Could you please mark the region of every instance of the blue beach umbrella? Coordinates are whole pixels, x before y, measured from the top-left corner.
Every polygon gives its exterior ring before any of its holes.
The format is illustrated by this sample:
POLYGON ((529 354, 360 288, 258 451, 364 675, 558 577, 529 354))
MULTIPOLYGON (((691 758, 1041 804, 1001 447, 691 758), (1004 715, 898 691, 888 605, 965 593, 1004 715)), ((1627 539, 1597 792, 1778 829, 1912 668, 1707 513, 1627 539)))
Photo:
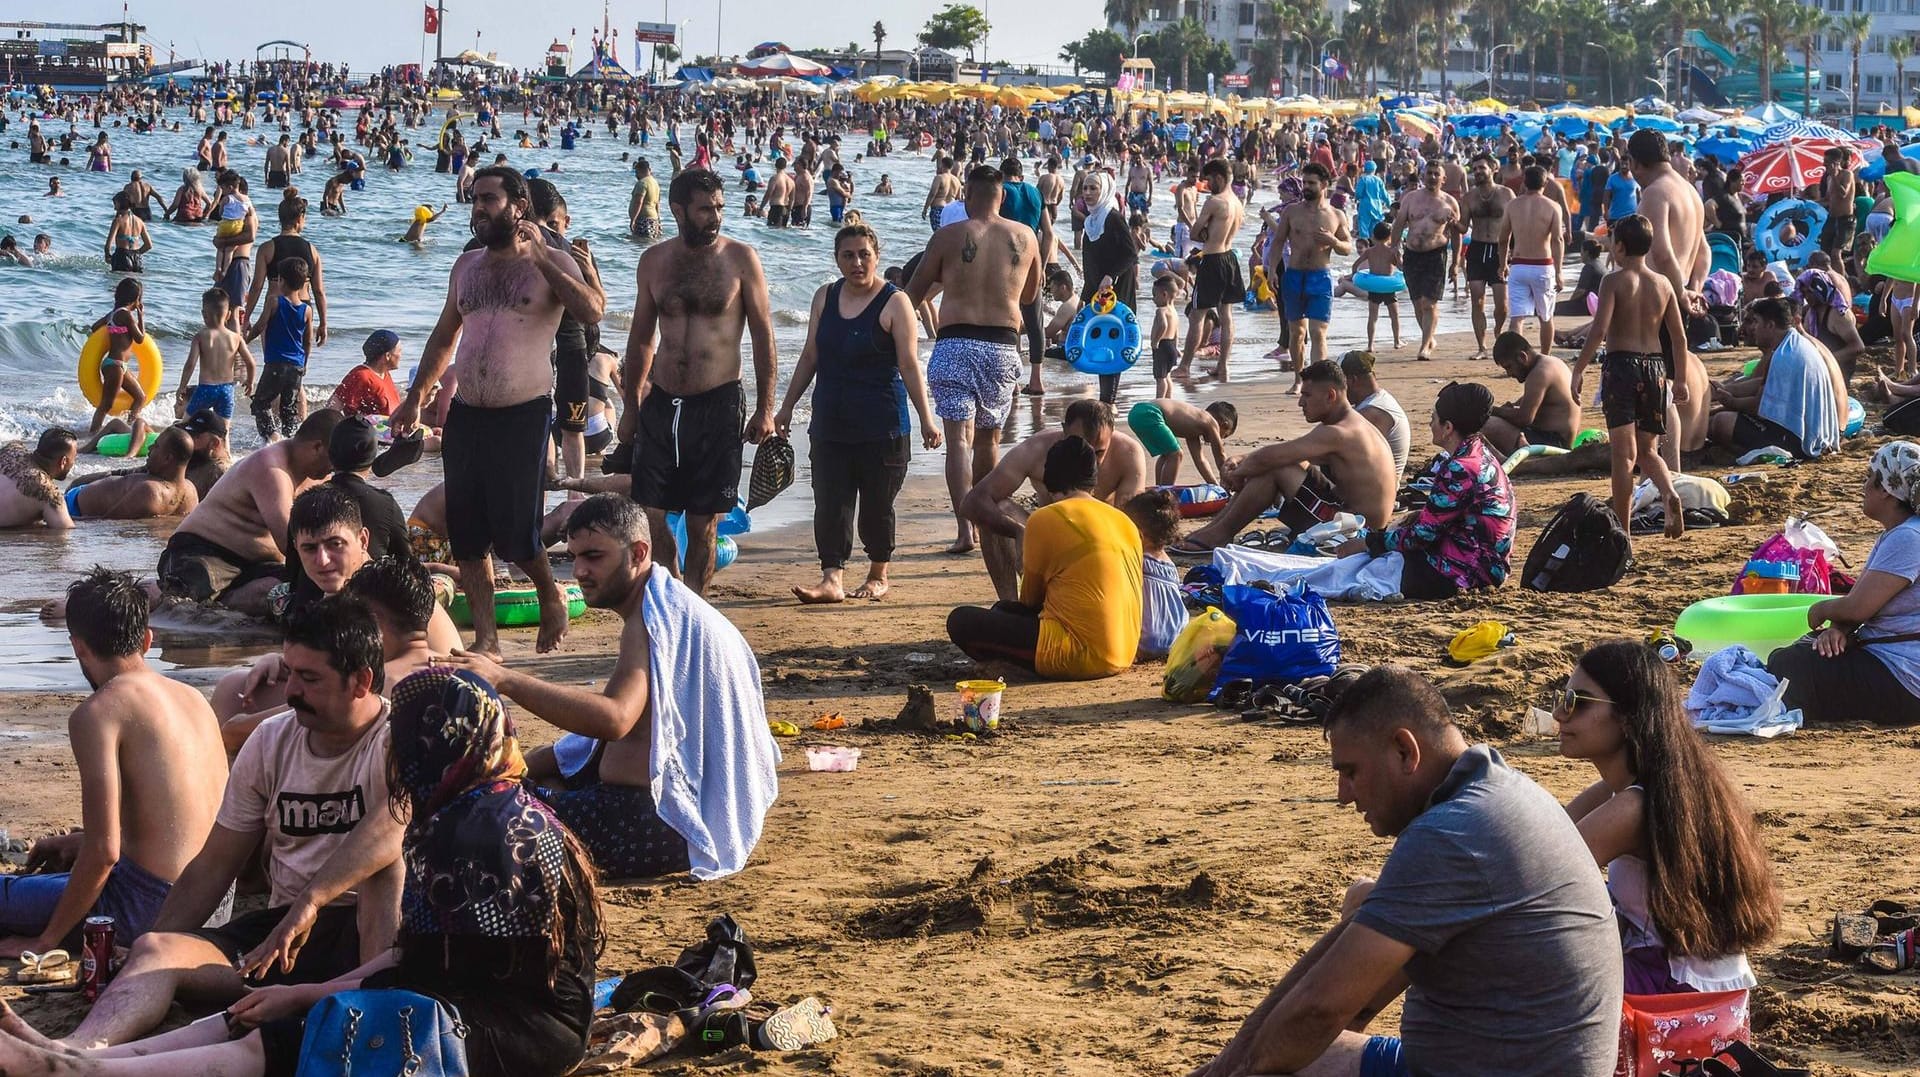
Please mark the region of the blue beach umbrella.
POLYGON ((1795 120, 1773 124, 1761 132, 1759 141, 1764 146, 1790 140, 1826 140, 1842 143, 1850 143, 1858 140, 1858 135, 1827 124, 1804 120, 1795 120))
MULTIPOLYGON (((1877 181, 1883 179, 1888 168, 1883 156, 1875 155, 1859 173, 1859 178, 1866 181, 1877 181)), ((1901 156, 1914 161, 1920 161, 1920 143, 1911 143, 1900 148, 1899 152, 1901 156)))
POLYGON ((1711 157, 1726 165, 1733 165, 1743 156, 1758 148, 1757 143, 1748 139, 1726 136, 1715 136, 1700 140, 1695 147, 1698 154, 1711 157))
POLYGON ((1497 134, 1508 122, 1505 116, 1492 114, 1476 114, 1457 117, 1451 121, 1456 131, 1461 134, 1472 137, 1482 137, 1497 134))
POLYGON ((1683 130, 1684 126, 1675 120, 1667 117, 1654 115, 1637 115, 1626 126, 1634 130, 1651 130, 1663 133, 1675 133, 1683 130))

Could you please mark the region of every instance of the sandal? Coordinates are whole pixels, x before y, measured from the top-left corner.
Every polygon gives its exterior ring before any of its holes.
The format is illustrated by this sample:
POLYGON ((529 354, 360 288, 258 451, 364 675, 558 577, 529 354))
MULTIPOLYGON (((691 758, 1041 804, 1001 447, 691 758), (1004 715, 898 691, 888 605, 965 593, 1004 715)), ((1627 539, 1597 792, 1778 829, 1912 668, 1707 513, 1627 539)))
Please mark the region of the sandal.
POLYGON ((22 984, 61 984, 73 981, 78 974, 78 965, 65 949, 55 949, 42 954, 25 951, 19 956, 22 964, 14 973, 15 982, 22 984))
POLYGON ((1212 558, 1214 548, 1201 546, 1191 541, 1184 539, 1166 546, 1166 551, 1171 557, 1195 560, 1212 558))
POLYGON ((1887 973, 1906 971, 1920 966, 1920 939, 1915 938, 1920 929, 1908 928, 1876 940, 1862 958, 1863 967, 1871 971, 1887 973))
MULTIPOLYGON (((1747 1043, 1734 1041, 1710 1058, 1698 1060, 1699 1072, 1706 1077, 1810 1077, 1811 1069, 1780 1066, 1764 1058, 1747 1043)), ((1682 1073, 1690 1072, 1683 1067, 1682 1073)))
POLYGON ((1839 913, 1834 916, 1830 940, 1830 956, 1833 960, 1853 961, 1859 958, 1883 938, 1920 925, 1920 914, 1904 903, 1890 900, 1875 901, 1864 913, 1839 913))
POLYGON ((835 1038, 838 1033, 829 1017, 831 1010, 813 997, 809 997, 779 1011, 753 1030, 750 1046, 758 1050, 796 1051, 819 1045, 835 1038))

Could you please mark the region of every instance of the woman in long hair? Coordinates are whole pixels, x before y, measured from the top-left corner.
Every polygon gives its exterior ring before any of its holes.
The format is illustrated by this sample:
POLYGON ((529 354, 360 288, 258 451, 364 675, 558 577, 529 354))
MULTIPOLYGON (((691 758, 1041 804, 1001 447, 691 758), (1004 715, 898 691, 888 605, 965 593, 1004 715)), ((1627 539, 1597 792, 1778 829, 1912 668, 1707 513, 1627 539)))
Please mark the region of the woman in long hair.
POLYGON ((1627 992, 1641 994, 1744 989, 1756 984, 1744 952, 1765 942, 1778 927, 1780 908, 1766 849, 1750 809, 1683 711, 1681 687, 1653 649, 1639 643, 1620 639, 1595 645, 1581 658, 1555 705, 1562 756, 1591 762, 1601 777, 1567 807, 1607 878, 1621 926, 1627 992))

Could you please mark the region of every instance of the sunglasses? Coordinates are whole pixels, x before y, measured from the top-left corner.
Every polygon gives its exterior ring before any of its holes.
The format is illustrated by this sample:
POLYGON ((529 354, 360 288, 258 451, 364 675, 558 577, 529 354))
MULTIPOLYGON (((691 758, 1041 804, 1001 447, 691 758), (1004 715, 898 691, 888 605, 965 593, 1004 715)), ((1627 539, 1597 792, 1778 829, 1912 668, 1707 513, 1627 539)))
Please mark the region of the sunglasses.
POLYGON ((1581 702, 1588 702, 1610 704, 1615 702, 1611 699, 1586 694, 1578 692, 1569 685, 1563 688, 1558 694, 1555 701, 1555 713, 1571 714, 1576 710, 1581 702))

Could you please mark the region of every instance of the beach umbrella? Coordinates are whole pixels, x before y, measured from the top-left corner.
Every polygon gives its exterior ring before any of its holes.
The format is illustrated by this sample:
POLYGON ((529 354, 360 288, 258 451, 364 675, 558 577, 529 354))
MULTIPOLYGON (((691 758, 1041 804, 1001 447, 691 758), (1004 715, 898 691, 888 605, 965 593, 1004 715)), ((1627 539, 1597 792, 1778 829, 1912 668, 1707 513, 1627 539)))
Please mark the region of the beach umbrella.
MULTIPOLYGON (((1886 173, 1887 165, 1883 156, 1876 154, 1873 158, 1859 173, 1859 179, 1871 182, 1883 179, 1886 173)), ((1900 156, 1920 163, 1920 143, 1911 143, 1899 148, 1900 156)))
POLYGON ((1551 130, 1558 136, 1573 138, 1584 137, 1591 126, 1602 139, 1610 138, 1610 130, 1605 124, 1597 123, 1584 116, 1568 113, 1555 114, 1550 126, 1551 130))
POLYGON ((826 65, 786 52, 778 52, 737 68, 737 74, 748 76, 791 76, 798 77, 831 75, 832 69, 826 65))
POLYGON ((1638 115, 1615 122, 1615 129, 1638 130, 1651 130, 1663 133, 1674 133, 1682 131, 1683 125, 1675 120, 1659 115, 1638 115))
POLYGON ((1674 110, 1671 104, 1658 96, 1649 94, 1632 102, 1633 109, 1637 112, 1645 113, 1650 112, 1668 114, 1672 114, 1674 110))
POLYGON ((1756 150, 1759 146, 1752 139, 1724 136, 1715 136, 1700 140, 1696 146, 1697 153, 1703 156, 1709 156, 1727 165, 1735 164, 1740 158, 1756 150))
POLYGON ((1794 192, 1816 184, 1824 176, 1824 153, 1836 145, 1849 151, 1852 167, 1859 168, 1864 162, 1852 143, 1807 140, 1783 142, 1765 146, 1739 159, 1737 163, 1743 174, 1745 192, 1756 198, 1784 192, 1794 192))
POLYGON ((1479 137, 1498 133, 1508 122, 1505 115, 1474 114, 1456 117, 1451 122, 1458 133, 1472 137, 1479 137))
POLYGON ((1676 118, 1683 123, 1694 124, 1715 124, 1721 122, 1724 118, 1721 114, 1699 106, 1694 106, 1680 113, 1676 118))
POLYGON ((1776 102, 1767 103, 1748 110, 1746 115, 1765 124, 1771 125, 1802 118, 1801 114, 1776 102))
POLYGON ((1785 141, 1818 140, 1840 143, 1851 143, 1858 138, 1852 133, 1817 121, 1795 120, 1773 124, 1761 132, 1759 141, 1765 146, 1785 141))
POLYGON ((1424 137, 1438 134, 1438 127, 1432 120, 1419 113, 1404 110, 1395 113, 1394 120, 1404 134, 1414 137, 1424 137))

